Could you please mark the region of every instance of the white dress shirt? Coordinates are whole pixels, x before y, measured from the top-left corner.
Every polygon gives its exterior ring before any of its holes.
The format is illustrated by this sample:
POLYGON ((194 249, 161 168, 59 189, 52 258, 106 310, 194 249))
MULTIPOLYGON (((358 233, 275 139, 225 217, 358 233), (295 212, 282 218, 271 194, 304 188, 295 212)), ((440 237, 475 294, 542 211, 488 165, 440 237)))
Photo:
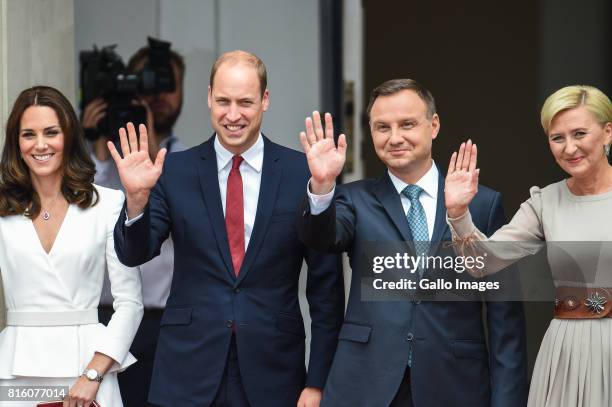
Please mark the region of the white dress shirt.
MULTIPOLYGON (((439 172, 433 160, 431 167, 422 178, 415 183, 424 190, 419 197, 419 200, 423 206, 427 220, 429 239, 431 240, 435 223, 437 204, 438 192, 439 172)), ((307 193, 309 198, 311 214, 315 215, 319 214, 328 208, 332 201, 335 190, 335 186, 329 193, 322 195, 316 195, 310 192, 310 181, 307 187, 307 193)), ((388 171, 389 176, 400 197, 403 209, 406 217, 411 205, 409 200, 402 192, 405 187, 409 185, 388 171)))

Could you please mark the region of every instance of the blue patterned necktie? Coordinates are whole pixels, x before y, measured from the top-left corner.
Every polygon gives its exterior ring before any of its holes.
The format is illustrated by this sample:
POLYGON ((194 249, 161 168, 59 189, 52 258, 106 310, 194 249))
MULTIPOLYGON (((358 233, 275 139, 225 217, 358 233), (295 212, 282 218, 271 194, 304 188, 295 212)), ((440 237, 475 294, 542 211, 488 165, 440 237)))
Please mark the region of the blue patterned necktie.
POLYGON ((425 254, 429 245, 429 237, 426 214, 424 209, 419 199, 420 194, 424 191, 422 188, 416 185, 409 185, 402 190, 402 194, 408 198, 410 202, 410 208, 407 215, 408 222, 415 246, 417 256, 425 254))
MULTIPOLYGON (((422 254, 427 255, 429 243, 429 237, 426 214, 422 205, 419 199, 420 194, 424 191, 422 188, 416 185, 409 185, 402 190, 402 194, 406 196, 410 202, 410 207, 407 216, 409 226, 412 236, 415 249, 415 256, 418 256, 422 254)), ((408 366, 412 368, 412 357, 413 355, 412 344, 409 351, 408 366)), ((419 269, 419 274, 422 274, 423 270, 419 269)))

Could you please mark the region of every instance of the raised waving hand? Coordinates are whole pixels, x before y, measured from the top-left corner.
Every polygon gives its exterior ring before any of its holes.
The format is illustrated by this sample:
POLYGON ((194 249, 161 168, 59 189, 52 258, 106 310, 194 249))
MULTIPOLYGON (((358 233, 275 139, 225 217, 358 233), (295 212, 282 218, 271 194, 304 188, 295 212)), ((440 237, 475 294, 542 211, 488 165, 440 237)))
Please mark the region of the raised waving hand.
POLYGON ((339 134, 337 147, 334 140, 334 131, 331 113, 325 113, 325 129, 323 126, 319 112, 313 112, 312 118, 308 117, 305 121, 306 130, 300 133, 300 140, 306 154, 309 167, 312 176, 311 181, 311 190, 314 194, 321 195, 330 192, 334 187, 336 178, 342 171, 346 158, 346 148, 347 150, 346 138, 344 134, 339 134))
POLYGON ((480 169, 476 169, 477 161, 477 146, 469 139, 466 143, 462 143, 458 152, 453 152, 450 161, 445 181, 445 200, 448 216, 451 218, 457 218, 464 214, 467 210, 470 203, 478 191, 478 180, 480 169))
POLYGON ((161 174, 167 150, 163 148, 157 154, 154 162, 150 159, 146 125, 139 124, 139 137, 134 126, 131 122, 127 124, 127 133, 125 128, 119 129, 119 137, 123 158, 119 153, 112 142, 108 142, 107 145, 117 167, 121 182, 125 190, 128 207, 128 217, 132 218, 142 213, 146 205, 151 191, 161 174))

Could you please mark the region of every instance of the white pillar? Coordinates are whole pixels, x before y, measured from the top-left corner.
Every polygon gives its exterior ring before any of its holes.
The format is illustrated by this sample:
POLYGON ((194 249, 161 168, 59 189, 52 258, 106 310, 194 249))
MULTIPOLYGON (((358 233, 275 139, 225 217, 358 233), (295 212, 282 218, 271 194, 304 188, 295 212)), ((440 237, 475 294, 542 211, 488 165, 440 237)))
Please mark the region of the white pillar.
MULTIPOLYGON (((0 120, 2 127, 0 146, 3 146, 5 134, 4 129, 12 105, 17 96, 23 89, 36 85, 47 85, 55 87, 65 94, 74 105, 76 98, 75 82, 74 25, 73 0, 0 0, 0 120)), ((5 325, 5 314, 3 292, 0 285, 0 329, 5 325)))

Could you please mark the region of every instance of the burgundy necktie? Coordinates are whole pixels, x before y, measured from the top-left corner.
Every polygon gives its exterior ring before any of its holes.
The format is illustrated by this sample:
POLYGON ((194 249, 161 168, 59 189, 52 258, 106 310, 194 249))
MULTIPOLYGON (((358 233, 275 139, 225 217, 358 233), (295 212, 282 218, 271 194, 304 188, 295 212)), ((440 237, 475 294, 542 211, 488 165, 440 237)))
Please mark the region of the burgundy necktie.
POLYGON ((228 177, 226 196, 226 209, 225 220, 232 261, 235 274, 238 276, 245 252, 244 219, 243 186, 241 174, 239 168, 243 158, 236 154, 232 159, 232 167, 228 177))

